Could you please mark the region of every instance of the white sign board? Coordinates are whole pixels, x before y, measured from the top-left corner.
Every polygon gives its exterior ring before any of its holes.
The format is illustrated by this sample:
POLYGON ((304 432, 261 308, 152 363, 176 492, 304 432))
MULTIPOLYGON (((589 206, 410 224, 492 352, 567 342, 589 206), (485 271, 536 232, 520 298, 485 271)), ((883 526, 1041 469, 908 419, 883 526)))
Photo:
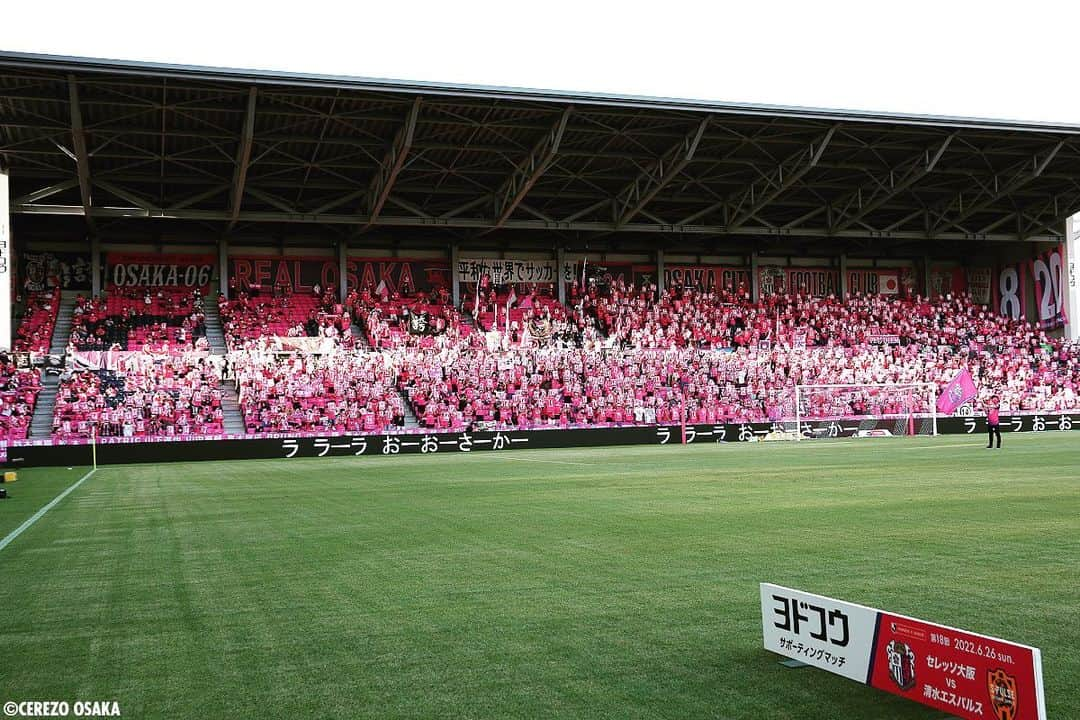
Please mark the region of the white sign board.
POLYGON ((940 710, 965 720, 1046 720, 1040 650, 1033 647, 763 582, 760 586, 764 647, 772 652, 940 710))
POLYGON ((868 683, 875 629, 878 613, 873 609, 771 584, 761 583, 761 593, 764 645, 765 649, 864 684, 868 683))
POLYGON ((1080 340, 1080 213, 1068 218, 1067 225, 1065 269, 1062 290, 1066 311, 1066 321, 1065 332, 1068 339, 1075 341, 1080 340))
POLYGON ((4 172, 0 170, 0 351, 10 350, 12 341, 12 320, 11 293, 13 254, 11 229, 10 225, 11 219, 9 204, 9 176, 4 172))

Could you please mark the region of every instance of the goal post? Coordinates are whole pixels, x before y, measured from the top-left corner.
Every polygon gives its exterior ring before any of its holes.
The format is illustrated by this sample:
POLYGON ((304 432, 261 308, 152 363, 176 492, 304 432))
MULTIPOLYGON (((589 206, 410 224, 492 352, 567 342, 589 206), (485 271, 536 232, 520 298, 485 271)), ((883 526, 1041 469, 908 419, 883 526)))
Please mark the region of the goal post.
POLYGON ((851 384, 812 384, 795 386, 794 418, 796 442, 804 439, 803 424, 810 421, 862 422, 871 419, 879 422, 892 420, 899 431, 892 434, 905 435, 926 434, 932 436, 938 435, 936 403, 938 388, 932 383, 855 383, 851 384))

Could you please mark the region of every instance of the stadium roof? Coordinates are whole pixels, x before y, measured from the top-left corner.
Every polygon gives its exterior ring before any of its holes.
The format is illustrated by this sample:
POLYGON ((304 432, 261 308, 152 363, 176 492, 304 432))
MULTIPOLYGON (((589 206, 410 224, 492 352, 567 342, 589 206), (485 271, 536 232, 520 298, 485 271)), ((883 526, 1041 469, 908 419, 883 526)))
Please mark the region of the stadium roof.
POLYGON ((405 228, 458 237, 633 237, 658 246, 694 239, 709 244, 792 238, 884 249, 947 242, 1048 240, 1062 236, 1064 218, 1080 209, 1080 126, 1073 125, 815 109, 399 81, 0 53, 0 159, 11 171, 14 214, 76 217, 101 236, 136 223, 186 224, 215 237, 308 223, 353 239, 375 228, 405 228))

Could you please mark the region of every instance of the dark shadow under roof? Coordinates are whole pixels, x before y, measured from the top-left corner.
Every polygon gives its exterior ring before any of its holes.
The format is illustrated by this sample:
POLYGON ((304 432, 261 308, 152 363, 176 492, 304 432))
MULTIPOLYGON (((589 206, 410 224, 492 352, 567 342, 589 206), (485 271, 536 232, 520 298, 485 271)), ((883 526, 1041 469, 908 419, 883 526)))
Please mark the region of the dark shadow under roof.
POLYGON ((80 216, 96 234, 136 223, 193 224, 215 234, 241 234, 254 228, 302 223, 323 226, 349 238, 377 228, 414 228, 466 237, 589 235, 670 242, 674 239, 797 238, 909 245, 938 242, 1058 239, 1065 218, 1080 208, 1080 125, 907 115, 459 85, 0 53, 0 158, 11 172, 13 213, 32 216, 80 216))

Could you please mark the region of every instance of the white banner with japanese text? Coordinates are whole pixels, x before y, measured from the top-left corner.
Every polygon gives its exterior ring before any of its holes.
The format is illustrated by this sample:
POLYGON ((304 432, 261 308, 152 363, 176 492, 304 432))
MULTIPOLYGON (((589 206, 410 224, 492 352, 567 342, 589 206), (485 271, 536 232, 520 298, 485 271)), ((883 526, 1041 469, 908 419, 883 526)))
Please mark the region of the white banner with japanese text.
POLYGON ((458 280, 465 283, 476 283, 486 276, 492 285, 501 285, 515 283, 555 283, 557 279, 555 262, 551 260, 533 260, 468 257, 469 258, 459 258, 454 271, 458 280))

